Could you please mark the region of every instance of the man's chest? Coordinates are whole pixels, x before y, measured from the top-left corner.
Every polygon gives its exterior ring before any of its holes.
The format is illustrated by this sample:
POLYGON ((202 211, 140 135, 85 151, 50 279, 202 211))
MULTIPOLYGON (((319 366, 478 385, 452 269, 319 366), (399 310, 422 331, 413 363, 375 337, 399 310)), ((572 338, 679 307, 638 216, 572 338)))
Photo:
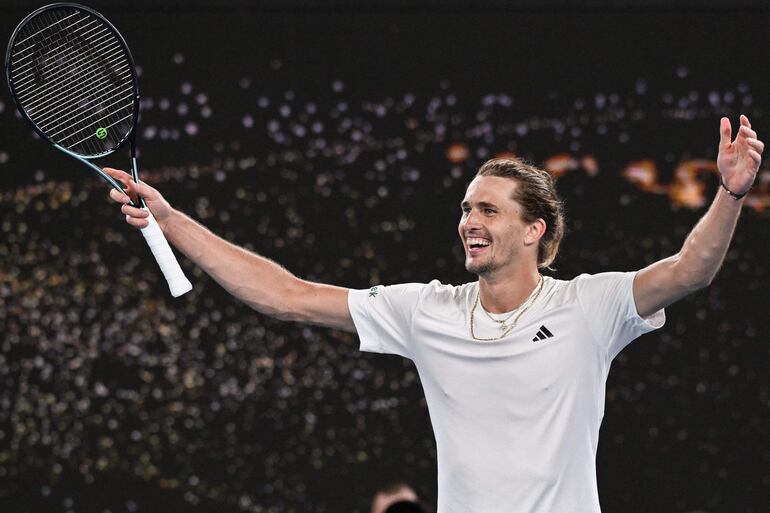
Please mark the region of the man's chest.
POLYGON ((470 328, 470 318, 459 315, 450 316, 425 312, 415 318, 413 336, 413 355, 427 393, 434 393, 459 402, 471 404, 479 399, 479 394, 508 403, 525 404, 535 397, 550 396, 557 398, 574 390, 603 384, 607 369, 606 355, 596 342, 578 305, 571 304, 539 312, 522 318, 516 326, 501 338, 500 328, 490 319, 474 319, 474 334, 470 328))

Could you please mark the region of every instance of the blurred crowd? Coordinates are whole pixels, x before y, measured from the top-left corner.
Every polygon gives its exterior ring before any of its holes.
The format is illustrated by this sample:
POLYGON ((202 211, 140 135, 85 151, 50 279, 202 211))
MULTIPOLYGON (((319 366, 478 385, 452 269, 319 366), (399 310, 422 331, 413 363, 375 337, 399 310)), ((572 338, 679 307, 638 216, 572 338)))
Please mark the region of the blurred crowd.
MULTIPOLYGON (((56 163, 0 190, 0 505, 3 512, 50 511, 103 513, 165 511, 368 512, 385 481, 412 485, 402 499, 427 504, 394 511, 427 511, 435 497, 435 446, 416 369, 407 359, 359 353, 355 336, 337 331, 274 321, 239 304, 184 258, 180 259, 195 287, 188 295, 172 300, 141 236, 125 224, 102 184, 86 173, 64 180, 56 163)), ((227 91, 227 103, 244 105, 238 117, 218 114, 214 93, 199 89, 181 73, 174 90, 144 99, 139 147, 147 181, 160 189, 170 202, 228 240, 274 259, 302 278, 354 288, 405 282, 461 283, 475 278, 465 272, 456 226, 463 189, 483 160, 510 153, 544 164, 556 175, 566 202, 569 228, 553 276, 567 279, 585 271, 634 270, 675 253, 704 210, 673 202, 670 194, 639 183, 672 183, 681 160, 715 158, 719 115, 761 114, 747 82, 725 90, 700 90, 687 80, 688 69, 675 68, 665 90, 639 77, 627 89, 574 98, 563 88, 543 92, 539 104, 520 104, 508 94, 462 95, 445 79, 429 94, 399 91, 367 99, 349 93, 341 79, 302 93, 290 88, 260 92, 250 77, 243 77, 227 91), (642 160, 657 163, 652 179, 639 165, 642 160)), ((745 210, 723 269, 712 286, 670 308, 666 327, 635 342, 616 358, 609 380, 598 460, 600 495, 606 511, 681 513, 687 510, 756 513, 770 509, 770 480, 767 282, 767 213, 761 200, 745 210)), ((1 172, 26 174, 24 152, 0 147, 1 172)), ((716 174, 695 173, 706 206, 716 190, 716 174)), ((25 131, 7 103, 0 105, 0 122, 25 131)), ((754 197, 767 193, 768 173, 763 171, 754 197)), ((47 152, 42 141, 29 141, 32 151, 47 152)), ((171 57, 183 71, 184 54, 171 57)))

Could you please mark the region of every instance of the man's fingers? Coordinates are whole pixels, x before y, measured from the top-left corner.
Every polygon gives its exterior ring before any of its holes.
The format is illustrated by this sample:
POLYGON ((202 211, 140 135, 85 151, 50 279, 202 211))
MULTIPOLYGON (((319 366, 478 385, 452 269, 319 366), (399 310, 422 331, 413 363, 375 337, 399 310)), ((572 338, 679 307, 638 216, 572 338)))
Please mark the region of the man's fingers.
POLYGON ((760 153, 763 151, 764 147, 764 143, 761 141, 757 139, 753 138, 749 138, 747 139, 746 140, 747 144, 753 149, 760 153))
POLYGON ((135 185, 135 182, 133 182, 132 175, 124 171, 112 168, 104 167, 103 171, 110 176, 121 183, 128 194, 131 200, 135 204, 139 202, 139 195, 145 196, 139 191, 131 185, 135 185))
POLYGON ((103 170, 108 175, 122 183, 125 187, 132 178, 130 174, 124 171, 112 168, 105 167, 103 170))
POLYGON ((729 119, 723 116, 720 121, 720 138, 719 147, 722 148, 729 147, 731 140, 731 125, 729 119))
MULTIPOLYGON (((117 181, 123 186, 125 192, 127 192, 131 202, 138 203, 138 195, 130 189, 131 175, 124 171, 112 168, 104 167, 103 171, 117 181)), ((118 198, 114 197, 111 193, 111 197, 117 201, 124 202, 118 198)))
POLYGON ((153 188, 143 182, 139 181, 138 183, 131 180, 129 183, 129 188, 144 198, 152 200, 157 198, 157 191, 153 188))
POLYGON ((141 228, 147 227, 147 223, 145 219, 148 215, 148 211, 137 208, 140 204, 140 197, 150 201, 162 201, 162 197, 157 190, 141 181, 135 182, 130 174, 120 170, 111 168, 103 168, 104 172, 124 185, 124 193, 112 188, 109 194, 111 199, 125 205, 121 209, 123 213, 128 215, 132 220, 126 220, 132 225, 141 228))
POLYGON ((128 189, 129 193, 133 192, 143 197, 152 199, 156 190, 140 181, 138 183, 134 181, 132 175, 124 171, 112 168, 105 167, 103 170, 108 175, 122 183, 124 187, 128 189))
POLYGON ((110 198, 119 203, 123 203, 124 204, 129 202, 130 198, 124 193, 122 193, 113 188, 109 192, 110 198))
POLYGON ((741 126, 739 130, 739 134, 743 135, 743 136, 756 139, 757 135, 757 133, 747 126, 743 125, 744 126, 741 126))
POLYGON ((137 228, 141 229, 147 227, 149 224, 149 220, 145 219, 138 218, 126 215, 126 222, 131 225, 137 228))
POLYGON ((752 149, 748 149, 748 154, 753 161, 757 164, 761 164, 761 155, 756 151, 752 149))
POLYGON ((741 115, 740 118, 740 122, 742 126, 746 126, 750 128, 752 126, 751 125, 747 116, 743 115, 741 115))
POLYGON ((149 213, 147 210, 135 207, 129 204, 125 204, 121 207, 121 211, 125 216, 126 222, 132 226, 141 229, 147 227, 149 223, 148 219, 149 213))
POLYGON ((111 199, 122 204, 121 211, 125 216, 127 224, 140 229, 146 228, 149 224, 149 211, 133 206, 139 204, 139 196, 151 199, 156 196, 156 191, 149 186, 141 182, 138 183, 134 182, 130 174, 120 170, 111 168, 103 168, 104 172, 122 184, 125 188, 126 192, 122 193, 115 189, 111 189, 109 193, 111 199))
POLYGON ((126 204, 124 204, 121 208, 122 213, 132 217, 141 218, 145 218, 149 217, 149 211, 126 204))

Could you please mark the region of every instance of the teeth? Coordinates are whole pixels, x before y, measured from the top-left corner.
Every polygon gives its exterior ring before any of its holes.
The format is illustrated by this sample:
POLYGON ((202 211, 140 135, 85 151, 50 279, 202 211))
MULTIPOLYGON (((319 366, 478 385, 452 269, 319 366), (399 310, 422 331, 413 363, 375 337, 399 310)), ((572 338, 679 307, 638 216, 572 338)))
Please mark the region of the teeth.
POLYGON ((480 238, 468 238, 467 241, 468 245, 478 245, 487 246, 491 243, 488 240, 480 238))

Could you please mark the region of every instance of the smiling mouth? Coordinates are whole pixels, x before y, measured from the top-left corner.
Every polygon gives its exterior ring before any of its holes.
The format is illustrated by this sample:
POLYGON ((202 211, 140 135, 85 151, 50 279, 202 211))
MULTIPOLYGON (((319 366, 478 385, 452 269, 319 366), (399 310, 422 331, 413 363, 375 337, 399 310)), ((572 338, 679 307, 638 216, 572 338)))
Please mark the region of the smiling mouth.
POLYGON ((469 255, 472 256, 477 256, 481 254, 486 251, 488 246, 481 246, 479 247, 473 247, 469 248, 469 255))
POLYGON ((488 249, 491 244, 491 241, 481 238, 477 238, 468 238, 466 241, 469 255, 474 256, 478 255, 484 252, 488 249))

